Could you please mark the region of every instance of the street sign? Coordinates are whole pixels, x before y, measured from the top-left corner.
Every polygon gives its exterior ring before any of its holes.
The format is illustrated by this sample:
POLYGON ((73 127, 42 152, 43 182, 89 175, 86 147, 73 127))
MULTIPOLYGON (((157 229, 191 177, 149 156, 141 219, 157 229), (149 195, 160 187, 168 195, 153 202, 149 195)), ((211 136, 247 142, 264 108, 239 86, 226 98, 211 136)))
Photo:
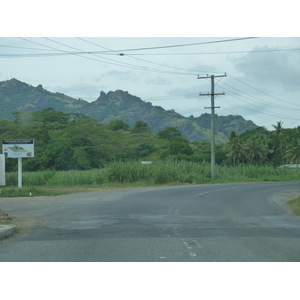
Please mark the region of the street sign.
POLYGON ((25 157, 27 158, 34 157, 34 140, 32 139, 16 139, 6 140, 7 139, 3 140, 2 149, 3 153, 7 159, 8 158, 21 158, 25 157))

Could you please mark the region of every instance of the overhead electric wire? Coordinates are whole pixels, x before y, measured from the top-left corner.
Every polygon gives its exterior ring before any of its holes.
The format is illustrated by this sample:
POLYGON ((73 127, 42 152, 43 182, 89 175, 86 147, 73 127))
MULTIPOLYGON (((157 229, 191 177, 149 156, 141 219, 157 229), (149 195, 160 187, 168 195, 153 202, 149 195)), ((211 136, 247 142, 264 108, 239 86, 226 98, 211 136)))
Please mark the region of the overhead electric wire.
MULTIPOLYGON (((192 74, 169 72, 167 71, 154 69, 146 67, 137 66, 129 63, 121 62, 121 64, 122 64, 127 67, 127 66, 137 68, 143 70, 149 71, 153 71, 163 73, 173 74, 190 75, 194 75, 196 74, 192 74)), ((46 39, 68 47, 76 50, 80 50, 77 48, 75 48, 59 42, 51 40, 52 39, 46 38, 44 39, 46 39)), ((115 62, 118 62, 112 59, 104 58, 98 55, 93 54, 95 55, 94 56, 100 57, 100 58, 115 62)), ((194 71, 195 73, 200 72, 205 72, 203 71, 194 71)), ((183 69, 181 70, 190 71, 191 73, 191 70, 183 69)), ((117 63, 120 64, 120 62, 117 63)), ((165 65, 164 67, 166 67, 165 65)))
POLYGON ((243 40, 250 39, 254 39, 259 37, 244 37, 246 38, 241 38, 222 40, 205 42, 191 43, 187 44, 171 45, 164 46, 148 47, 143 48, 127 49, 123 49, 113 50, 113 52, 124 52, 128 51, 147 50, 162 49, 169 48, 182 47, 187 46, 191 46, 209 44, 216 43, 229 42, 243 40))
MULTIPOLYGON (((211 71, 204 71, 194 70, 182 68, 174 67, 175 66, 170 66, 153 62, 146 60, 134 57, 131 55, 120 53, 119 51, 110 49, 102 46, 98 44, 91 42, 82 38, 78 38, 78 39, 83 41, 97 46, 102 48, 107 49, 113 52, 116 52, 118 55, 123 56, 129 57, 134 59, 137 60, 148 63, 164 67, 171 68, 173 69, 186 71, 198 73, 201 72, 208 73, 211 71)), ((217 73, 225 73, 223 72, 214 72, 217 73)))
MULTIPOLYGON (((114 50, 110 50, 113 52, 99 51, 79 51, 73 52, 69 51, 64 53, 61 52, 57 53, 30 53, 0 54, 0 57, 35 57, 58 56, 75 55, 80 54, 89 55, 96 54, 107 55, 116 56, 114 55, 121 56, 162 56, 191 55, 211 55, 234 54, 240 54, 245 53, 249 54, 267 52, 272 52, 295 51, 300 51, 300 48, 293 49, 280 49, 258 50, 232 51, 222 52, 208 52, 186 53, 135 53, 125 54, 114 50)), ((30 48, 26 47, 8 46, 4 45, 0 45, 0 47, 14 48, 23 49, 33 50, 46 51, 51 49, 30 48)), ((51 51, 55 51, 54 49, 51 51)))
MULTIPOLYGON (((208 44, 214 43, 229 42, 256 38, 254 37, 250 37, 248 38, 241 38, 221 40, 195 43, 175 45, 163 46, 152 47, 144 48, 138 48, 139 50, 164 48, 177 47, 208 44)), ((130 55, 126 55, 132 58, 149 63, 169 68, 186 71, 191 72, 195 72, 197 73, 202 72, 209 73, 209 71, 205 71, 193 70, 164 65, 165 64, 160 64, 137 58, 130 55)), ((58 50, 64 53, 50 53, 51 56, 58 55, 77 55, 82 56, 79 54, 95 54, 95 51, 85 51, 73 52, 58 50)), ((133 49, 117 50, 113 50, 96 44, 86 40, 82 38, 77 38, 81 40, 100 47, 107 50, 107 51, 116 53, 119 55, 125 55, 119 51, 128 51, 133 49)), ((11 55, 10 53, 9 57, 23 57, 27 54, 11 55)), ((77 48, 71 47, 59 42, 53 41, 59 44, 78 50, 77 48)), ((27 56, 42 56, 46 54, 30 54, 27 56)), ((159 70, 159 72, 169 73, 166 71, 159 70)), ((1 57, 8 57, 8 55, 5 55, 1 57)), ((127 64, 132 66, 137 67, 135 65, 127 64)), ((52 47, 48 47, 52 49, 57 49, 52 47)), ((151 68, 143 67, 149 70, 151 68)), ((215 72, 218 73, 225 73, 223 72, 215 72)), ((191 74, 183 74, 186 75, 193 75, 191 74)), ((182 74, 181 72, 176 74, 182 74)), ((53 40, 46 38, 51 41, 53 40)), ((40 45, 40 43, 35 43, 40 45)), ((110 60, 115 62, 115 60, 110 60)), ((154 69, 157 73, 158 71, 154 69)), ((126 64, 127 63, 121 63, 126 64)), ((41 45, 44 46, 46 45, 41 45)), ((103 58, 106 59, 108 58, 103 58)))
POLYGON ((283 102, 291 104, 296 106, 300 106, 299 104, 296 104, 279 98, 268 94, 260 90, 259 90, 256 88, 242 81, 227 73, 228 76, 245 85, 259 92, 277 100, 279 100, 283 102))
MULTIPOLYGON (((12 48, 21 49, 32 50, 45 51, 49 51, 49 49, 34 48, 28 47, 12 46, 4 45, 0 45, 0 47, 7 48, 12 48)), ((43 54, 46 55, 50 53, 48 53, 43 54)), ((26 55, 31 55, 29 54, 28 54, 26 55)), ((55 51, 54 49, 53 51, 55 51)))
MULTIPOLYGON (((257 113, 274 117, 281 119, 298 120, 300 119, 296 118, 298 119, 289 116, 281 115, 276 115, 265 112, 260 112, 262 111, 257 110, 244 106, 239 103, 231 102, 230 100, 222 98, 222 101, 227 103, 232 104, 236 106, 238 106, 245 110, 253 111, 253 112, 257 113)), ((231 96, 231 97, 239 99, 239 98, 232 95, 231 96)))
MULTIPOLYGON (((270 102, 263 100, 257 97, 251 95, 247 93, 240 91, 240 90, 233 87, 223 82, 222 84, 221 82, 221 86, 224 85, 230 87, 230 88, 235 90, 252 98, 254 99, 251 99, 245 96, 241 95, 239 96, 244 98, 247 99, 251 100, 249 101, 254 101, 258 103, 274 107, 275 108, 279 108, 285 110, 291 110, 295 111, 296 110, 300 110, 300 108, 298 108, 298 109, 284 106, 280 105, 270 102), (254 100, 257 99, 261 101, 254 100)), ((237 94, 238 96, 238 93, 234 92, 231 91, 231 92, 237 94)), ((225 90, 229 90, 227 89, 223 87, 225 90)))
MULTIPOLYGON (((144 70, 150 71, 154 71, 162 73, 169 73, 171 72, 160 70, 154 69, 146 67, 142 67, 127 63, 123 62, 120 63, 124 65, 132 67, 137 67, 144 70)), ((80 50, 77 48, 75 48, 59 42, 51 40, 52 39, 46 38, 44 39, 46 39, 68 47, 76 50, 80 50)), ((95 54, 93 55, 110 61, 116 62, 115 60, 101 57, 102 56, 96 55, 95 54)), ((182 74, 184 73, 177 73, 173 72, 171 74, 182 74)), ((184 74, 186 75, 196 75, 194 74, 184 74)), ((201 72, 199 71, 195 71, 195 73, 197 72, 201 72)), ((121 62, 117 62, 119 63, 121 62)), ((188 71, 190 71, 189 69, 188 71)))
MULTIPOLYGON (((261 111, 261 107, 259 107, 251 102, 252 103, 247 102, 247 104, 258 108, 260 110, 258 111, 254 109, 245 107, 245 106, 240 105, 240 101, 238 104, 234 103, 244 109, 253 111, 257 113, 263 114, 276 117, 279 118, 288 119, 299 120, 289 116, 283 115, 273 115, 269 113, 261 112, 261 111)), ((282 110, 283 108, 283 107, 279 105, 275 105, 272 103, 268 104, 268 103, 266 104, 262 102, 259 102, 259 103, 264 105, 273 106, 273 108, 278 108, 282 110)), ((223 87, 225 90, 229 91, 229 95, 234 98, 236 98, 242 101, 242 102, 246 100, 243 100, 238 97, 232 95, 231 93, 238 94, 235 92, 233 92, 223 87)), ((251 99, 242 95, 239 96, 242 97, 251 101, 254 101, 251 99)), ((227 99, 222 98, 222 101, 227 102, 231 102, 227 99)), ((223 83, 222 84, 229 86, 227 84, 223 83)), ((232 87, 230 87, 236 90, 238 90, 232 87)), ((257 97, 251 96, 252 97, 256 98, 257 97)), ((228 91, 226 94, 228 95, 228 91)), ((295 109, 291 109, 294 110, 295 112, 295 109)), ((284 108, 287 109, 289 108, 284 108)))
POLYGON ((141 97, 142 99, 152 101, 156 101, 175 100, 177 100, 173 98, 175 97, 180 98, 198 98, 198 95, 192 94, 176 94, 178 95, 162 96, 146 97, 141 97), (167 98, 169 99, 166 99, 167 98))
MULTIPOLYGON (((84 56, 79 54, 73 53, 74 55, 88 59, 104 63, 109 64, 125 67, 135 69, 144 71, 148 71, 152 72, 169 74, 184 75, 191 75, 195 76, 195 74, 185 73, 173 72, 155 69, 152 68, 142 67, 130 64, 124 63, 115 63, 104 61, 90 57, 84 56)), ((61 52, 68 53, 68 51, 66 51, 48 46, 35 42, 23 38, 19 38, 36 44, 37 44, 54 49, 61 52)), ((73 48, 75 48, 67 45, 64 45, 67 47, 73 48)), ((105 58, 103 59, 114 61, 114 60, 109 59, 105 58)), ((82 52, 84 51, 79 50, 82 52)))
MULTIPOLYGON (((208 52, 197 52, 189 53, 191 52, 181 53, 132 53, 129 55, 133 56, 163 56, 190 55, 214 55, 233 54, 241 54, 245 53, 250 54, 255 53, 270 52, 274 52, 293 51, 300 51, 300 48, 295 48, 293 49, 279 49, 259 50, 254 50, 234 51, 228 51, 208 52)), ((122 54, 124 55, 128 55, 129 54, 122 54)))

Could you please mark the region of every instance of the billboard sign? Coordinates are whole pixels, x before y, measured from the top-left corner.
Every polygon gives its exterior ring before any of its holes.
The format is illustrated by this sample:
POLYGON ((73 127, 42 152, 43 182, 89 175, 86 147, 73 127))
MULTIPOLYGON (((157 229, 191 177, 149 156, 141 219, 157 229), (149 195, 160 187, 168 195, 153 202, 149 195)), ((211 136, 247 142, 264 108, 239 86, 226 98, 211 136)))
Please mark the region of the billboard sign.
POLYGON ((34 157, 34 140, 32 139, 14 139, 10 140, 3 140, 2 151, 6 158, 20 158, 25 157, 27 158, 34 157))

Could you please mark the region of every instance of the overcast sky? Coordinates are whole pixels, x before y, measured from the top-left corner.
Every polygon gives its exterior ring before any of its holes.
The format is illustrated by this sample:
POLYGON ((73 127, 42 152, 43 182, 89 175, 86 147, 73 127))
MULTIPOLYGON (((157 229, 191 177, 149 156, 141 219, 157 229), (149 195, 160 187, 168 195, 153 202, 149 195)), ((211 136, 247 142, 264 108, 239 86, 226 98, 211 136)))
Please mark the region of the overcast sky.
MULTIPOLYGON (((185 116, 198 116, 204 113, 210 113, 210 109, 203 108, 210 106, 210 96, 199 96, 200 93, 211 93, 211 79, 197 79, 198 76, 222 75, 226 73, 228 77, 215 77, 215 93, 226 93, 215 98, 215 106, 221 106, 215 111, 219 115, 239 115, 269 129, 279 121, 283 121, 283 127, 292 128, 300 125, 299 113, 300 109, 300 37, 266 37, 250 38, 249 30, 244 31, 246 35, 224 35, 224 31, 220 30, 220 36, 203 34, 199 30, 199 37, 176 37, 176 31, 168 36, 163 30, 164 37, 160 36, 160 29, 153 32, 159 37, 143 37, 141 33, 135 37, 109 37, 109 29, 105 35, 91 35, 80 35, 81 31, 71 31, 70 37, 60 37, 59 31, 48 32, 39 31, 32 34, 21 31, 19 36, 18 29, 0 38, 0 82, 13 78, 35 86, 42 84, 44 88, 52 92, 60 92, 75 98, 80 98, 90 102, 96 100, 102 91, 107 92, 121 89, 146 101, 166 109, 172 109, 185 116)), ((106 20, 114 20, 113 15, 106 20)), ((112 36, 117 35, 114 30, 112 36)), ((179 30, 178 35, 183 32, 179 30)))

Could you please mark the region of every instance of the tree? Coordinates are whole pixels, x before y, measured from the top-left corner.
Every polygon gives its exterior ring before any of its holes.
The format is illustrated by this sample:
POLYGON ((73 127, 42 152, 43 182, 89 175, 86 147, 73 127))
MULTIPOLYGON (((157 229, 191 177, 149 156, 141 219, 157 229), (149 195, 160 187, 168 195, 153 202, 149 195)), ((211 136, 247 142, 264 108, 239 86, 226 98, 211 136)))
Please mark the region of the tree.
POLYGON ((140 120, 138 121, 137 121, 135 125, 131 131, 132 134, 142 135, 146 135, 151 133, 151 131, 152 131, 150 127, 147 126, 149 125, 145 122, 141 120, 140 120))
POLYGON ((159 138, 162 138, 167 140, 171 140, 177 137, 181 137, 181 132, 176 128, 178 127, 166 127, 165 129, 158 132, 157 134, 159 138))
POLYGON ((171 140, 169 146, 169 151, 171 155, 193 155, 193 150, 188 141, 188 140, 185 139, 181 137, 176 137, 171 140))
POLYGON ((33 119, 42 123, 45 128, 49 129, 56 130, 65 128, 66 125, 70 119, 70 114, 66 114, 60 111, 55 111, 54 108, 50 107, 40 111, 32 113, 33 119))
POLYGON ((240 143, 239 138, 235 131, 231 131, 229 138, 229 140, 224 146, 224 150, 227 152, 226 157, 227 157, 232 161, 233 165, 233 166, 237 166, 238 164, 246 158, 246 152, 242 144, 240 143))
POLYGON ((83 170, 87 170, 91 168, 91 159, 90 159, 88 151, 83 147, 79 147, 75 149, 74 150, 72 158, 72 168, 74 169, 83 170))
POLYGON ((294 140, 292 144, 287 150, 284 157, 286 158, 287 162, 292 163, 298 164, 300 160, 300 139, 296 139, 298 140, 294 140))
POLYGON ((78 135, 74 136, 74 137, 70 139, 70 146, 73 147, 79 147, 92 146, 92 144, 90 140, 85 136, 81 135, 78 135))
POLYGON ((118 119, 117 119, 115 120, 110 121, 109 125, 109 129, 114 130, 112 131, 122 130, 120 129, 124 130, 127 130, 131 127, 122 120, 118 119))
POLYGON ((252 163, 257 162, 260 160, 265 160, 268 152, 268 149, 266 145, 266 138, 263 136, 256 136, 254 135, 246 141, 245 148, 247 159, 252 163))
POLYGON ((282 126, 283 122, 281 121, 277 122, 277 125, 271 125, 274 127, 275 131, 272 132, 272 136, 275 138, 279 140, 280 152, 281 153, 282 165, 284 164, 284 159, 282 143, 283 134, 283 130, 284 128, 282 126))
POLYGON ((136 154, 140 157, 148 156, 149 155, 155 151, 155 149, 154 144, 147 142, 143 143, 141 143, 138 148, 136 154))
POLYGON ((44 152, 41 157, 41 164, 43 169, 44 169, 67 170, 72 168, 72 160, 71 160, 74 152, 72 148, 68 142, 54 142, 49 144, 47 148, 44 152))

